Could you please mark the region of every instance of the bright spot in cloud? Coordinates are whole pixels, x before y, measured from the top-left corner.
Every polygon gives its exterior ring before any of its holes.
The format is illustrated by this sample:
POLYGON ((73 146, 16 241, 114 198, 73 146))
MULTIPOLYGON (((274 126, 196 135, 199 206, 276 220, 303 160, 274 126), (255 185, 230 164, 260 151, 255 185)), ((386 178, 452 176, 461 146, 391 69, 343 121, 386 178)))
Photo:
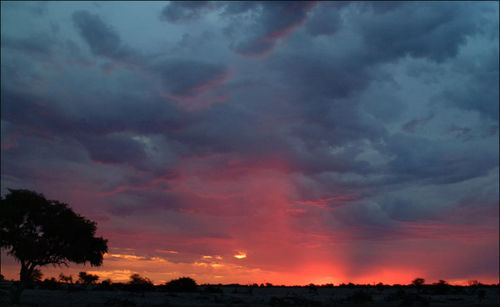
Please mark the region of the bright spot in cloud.
POLYGON ((163 253, 176 254, 178 254, 178 251, 172 250, 156 249, 155 251, 163 253))
POLYGON ((246 253, 244 252, 237 252, 239 253, 233 256, 238 259, 243 259, 247 257, 246 253))
POLYGON ((147 258, 143 257, 134 255, 126 254, 105 254, 104 257, 107 258, 119 258, 131 260, 144 260, 147 258))

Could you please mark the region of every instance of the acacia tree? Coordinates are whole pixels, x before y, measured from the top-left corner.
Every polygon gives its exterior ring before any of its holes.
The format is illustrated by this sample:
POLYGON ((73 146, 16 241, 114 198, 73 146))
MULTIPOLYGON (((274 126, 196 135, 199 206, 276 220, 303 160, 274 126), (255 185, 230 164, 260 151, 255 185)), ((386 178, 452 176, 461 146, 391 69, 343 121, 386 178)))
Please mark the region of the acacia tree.
POLYGON ((99 279, 99 275, 89 274, 85 272, 80 272, 78 276, 79 276, 79 282, 86 285, 94 284, 99 279))
POLYGON ((70 262, 81 264, 90 263, 91 266, 98 266, 102 264, 103 254, 107 252, 107 241, 101 237, 95 237, 96 223, 91 221, 76 213, 64 203, 54 200, 47 200, 43 195, 36 192, 22 189, 18 190, 9 189, 9 193, 1 199, 0 212, 0 246, 21 263, 20 277, 21 285, 25 285, 30 282, 33 274, 37 268, 48 264, 59 265, 66 265, 70 262))
POLYGON ((425 281, 423 278, 417 278, 412 281, 412 285, 417 286, 415 287, 420 287, 424 285, 425 281))

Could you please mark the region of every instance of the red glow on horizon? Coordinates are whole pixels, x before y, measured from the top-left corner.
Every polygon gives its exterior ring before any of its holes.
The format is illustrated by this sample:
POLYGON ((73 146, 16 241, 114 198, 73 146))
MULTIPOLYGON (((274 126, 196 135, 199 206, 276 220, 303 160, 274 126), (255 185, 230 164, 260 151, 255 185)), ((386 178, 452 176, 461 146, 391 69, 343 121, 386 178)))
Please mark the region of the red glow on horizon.
MULTIPOLYGON (((140 216, 131 220, 126 217, 114 216, 97 227, 113 249, 106 257, 103 266, 98 268, 72 266, 68 269, 43 267, 44 277, 57 276, 62 272, 76 276, 79 271, 87 271, 118 282, 126 282, 131 274, 136 273, 149 278, 158 284, 183 276, 190 276, 199 283, 249 284, 269 282, 276 285, 339 284, 343 283, 368 284, 408 284, 419 276, 431 283, 443 278, 450 283, 460 283, 470 279, 476 279, 486 283, 496 283, 496 279, 483 273, 476 276, 453 274, 462 264, 475 265, 477 255, 487 255, 498 238, 491 227, 475 227, 447 224, 400 222, 398 226, 405 230, 405 236, 370 242, 363 241, 353 229, 322 223, 324 214, 333 214, 341 206, 348 206, 357 201, 356 195, 343 192, 351 189, 331 191, 330 196, 322 195, 314 201, 298 200, 292 180, 293 171, 286 159, 276 155, 259 159, 236 158, 229 154, 209 154, 183 158, 172 173, 158 176, 145 172, 141 175, 150 175, 150 185, 132 186, 120 185, 109 191, 91 196, 82 188, 56 192, 51 198, 71 201, 78 198, 76 208, 84 209, 87 200, 99 199, 111 192, 118 195, 127 191, 154 188, 157 183, 167 181, 169 187, 162 192, 172 194, 183 204, 175 211, 158 207, 152 212, 139 212, 140 216), (154 217, 158 220, 175 213, 179 217, 202 228, 201 231, 178 227, 175 223, 156 227, 145 226, 141 221, 154 217), (459 253, 465 245, 470 246, 470 239, 477 238, 478 233, 482 234, 482 240, 475 240, 471 255, 459 253), (435 259, 441 259, 453 255, 443 264, 437 264, 435 259)), ((18 269, 7 268, 7 278, 17 279, 18 269)), ((100 212, 78 210, 90 217, 99 216, 100 212)))

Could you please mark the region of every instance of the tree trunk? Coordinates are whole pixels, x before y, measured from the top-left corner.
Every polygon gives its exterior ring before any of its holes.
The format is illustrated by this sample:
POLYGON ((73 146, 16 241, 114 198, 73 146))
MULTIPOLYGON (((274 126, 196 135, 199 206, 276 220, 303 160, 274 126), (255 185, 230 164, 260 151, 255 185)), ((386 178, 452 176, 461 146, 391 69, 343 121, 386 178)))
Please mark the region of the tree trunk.
POLYGON ((29 282, 30 278, 28 270, 28 265, 23 261, 21 261, 20 279, 20 283, 23 285, 25 285, 29 282))
POLYGON ((18 285, 13 291, 12 295, 12 299, 14 304, 20 304, 21 295, 23 291, 31 282, 31 276, 34 268, 33 264, 29 265, 23 260, 21 260, 20 281, 18 285))

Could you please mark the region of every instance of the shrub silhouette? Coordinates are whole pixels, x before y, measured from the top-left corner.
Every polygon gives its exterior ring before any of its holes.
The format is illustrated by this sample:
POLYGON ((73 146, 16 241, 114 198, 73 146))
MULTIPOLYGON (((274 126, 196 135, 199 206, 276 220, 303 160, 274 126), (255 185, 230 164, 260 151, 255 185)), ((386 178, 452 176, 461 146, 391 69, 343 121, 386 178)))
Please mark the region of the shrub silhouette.
POLYGON ((79 275, 79 283, 87 285, 94 284, 99 278, 99 276, 91 274, 89 274, 85 272, 80 272, 79 275))
POLYGON ((166 283, 164 288, 168 291, 177 292, 196 292, 197 290, 197 285, 195 281, 191 278, 187 277, 183 277, 170 281, 166 283))
POLYGON ((39 282, 40 288, 42 289, 53 290, 57 290, 61 288, 61 284, 57 282, 57 280, 53 277, 49 279, 45 279, 43 282, 39 282))
POLYGON ((481 283, 477 280, 468 280, 467 283, 468 286, 471 287, 478 287, 480 284, 481 283))
POLYGON ((113 285, 111 279, 108 278, 108 279, 103 280, 99 285, 98 289, 102 290, 106 290, 108 291, 113 290, 113 285))
POLYGON ((424 285, 425 281, 425 279, 421 278, 417 278, 412 281, 412 285, 417 286, 415 287, 420 287, 424 285))
POLYGON ((30 282, 36 268, 50 264, 59 265, 71 262, 82 264, 89 262, 92 266, 101 266, 103 259, 103 254, 107 252, 107 240, 94 237, 96 230, 96 223, 86 219, 73 211, 68 205, 54 200, 48 200, 41 194, 27 190, 17 190, 9 189, 9 193, 1 199, 0 212, 0 247, 5 248, 9 254, 15 257, 21 263, 20 277, 21 287, 30 282))
POLYGON ((43 274, 40 269, 34 269, 29 278, 31 282, 38 282, 42 280, 43 274))
POLYGON ((450 285, 444 280, 440 280, 436 283, 433 283, 432 285, 433 293, 439 295, 443 295, 448 293, 450 289, 450 285))
POLYGON ((130 276, 130 280, 128 284, 128 289, 131 291, 137 291, 144 292, 144 291, 153 289, 153 284, 150 279, 146 278, 148 277, 143 277, 136 273, 137 274, 133 274, 130 276))
POLYGON ((72 284, 73 283, 73 279, 71 275, 69 275, 67 276, 62 273, 60 273, 59 277, 59 281, 64 283, 68 283, 72 284))

